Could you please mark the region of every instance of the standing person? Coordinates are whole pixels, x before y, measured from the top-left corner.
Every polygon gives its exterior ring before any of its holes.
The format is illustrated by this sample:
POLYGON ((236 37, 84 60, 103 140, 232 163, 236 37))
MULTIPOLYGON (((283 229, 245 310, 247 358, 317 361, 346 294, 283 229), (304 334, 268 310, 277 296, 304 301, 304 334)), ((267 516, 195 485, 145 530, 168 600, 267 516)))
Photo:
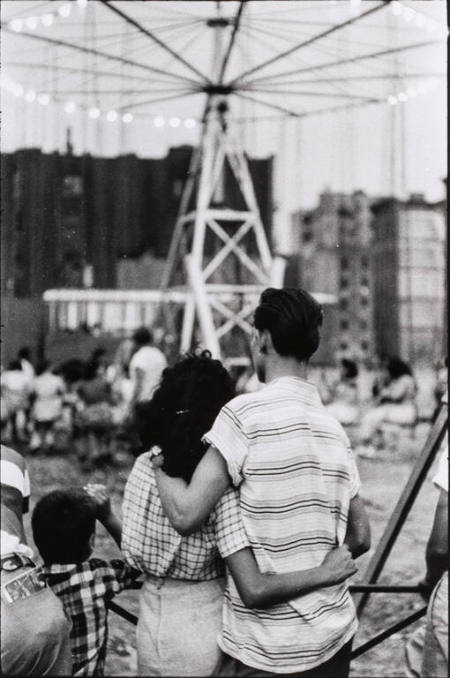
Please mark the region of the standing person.
POLYGON ((205 451, 201 438, 211 426, 221 407, 233 394, 231 378, 221 363, 205 353, 187 356, 165 372, 152 400, 137 407, 137 419, 143 443, 148 447, 159 446, 138 457, 125 488, 123 510, 124 517, 122 547, 130 562, 145 572, 145 580, 140 596, 140 611, 137 632, 138 667, 141 675, 211 675, 220 656, 217 638, 221 627, 224 581, 224 568, 220 555, 224 558, 243 600, 253 607, 264 608, 323 586, 330 586, 352 575, 356 569, 347 547, 332 550, 312 569, 280 575, 259 573, 241 519, 237 492, 229 488, 208 517, 205 524, 192 535, 183 538, 173 529, 163 511, 152 466, 152 457, 162 449, 164 453, 164 469, 172 476, 189 481, 205 451))
POLYGON ((80 431, 80 436, 77 441, 80 460, 86 462, 87 466, 110 457, 109 445, 113 423, 113 408, 114 400, 111 386, 107 381, 98 364, 94 362, 88 362, 85 367, 84 378, 78 383, 77 393, 84 407, 77 415, 77 421, 80 431))
POLYGON ((54 434, 53 427, 57 420, 61 417, 63 408, 63 398, 66 390, 63 378, 53 373, 49 361, 44 361, 37 367, 37 376, 34 378, 32 386, 32 396, 34 396, 34 400, 31 411, 31 416, 34 422, 34 429, 30 443, 30 449, 35 450, 40 448, 45 449, 51 448, 54 443, 54 434))
POLYGON ((136 350, 131 359, 129 365, 129 375, 134 385, 133 396, 131 405, 150 399, 160 380, 163 371, 167 364, 165 356, 159 349, 152 345, 153 339, 151 332, 146 327, 142 327, 134 333, 133 338, 136 348, 136 350))
POLYGON ((69 636, 71 625, 64 613, 61 603, 43 581, 35 564, 33 551, 26 543, 23 525, 23 516, 28 510, 30 488, 28 472, 23 457, 13 450, 2 445, 0 453, 1 478, 1 675, 39 676, 54 675, 71 675, 72 667, 69 636))
MULTIPOLYGON (((316 567, 336 545, 346 544, 355 557, 369 549, 370 532, 365 510, 359 496, 360 480, 348 440, 341 426, 322 406, 316 387, 307 381, 307 362, 318 347, 322 312, 320 305, 305 291, 290 289, 267 289, 262 294, 254 319, 253 357, 258 377, 265 385, 259 392, 239 396, 224 406, 204 440, 211 445, 198 465, 189 484, 179 478, 170 478, 160 467, 156 471, 157 484, 165 513, 179 533, 189 534, 200 526, 230 484, 239 489, 240 507, 248 538, 261 572, 279 573, 316 567)), ((273 605, 263 612, 242 600, 232 580, 228 578, 224 602, 222 631, 218 642, 224 653, 215 675, 248 676, 291 674, 298 676, 348 676, 352 641, 357 627, 356 611, 346 583, 321 588, 289 601, 273 605)))
POLYGON ((20 362, 22 370, 27 377, 30 383, 31 384, 35 376, 35 372, 34 367, 31 360, 31 350, 27 347, 23 347, 19 349, 17 356, 17 360, 20 362))
POLYGON ((29 377, 23 372, 20 361, 16 360, 9 363, 8 369, 2 372, 0 379, 2 399, 5 404, 8 418, 8 422, 4 436, 6 441, 11 439, 20 442, 25 442, 27 438, 26 431, 26 415, 29 405, 29 400, 31 389, 29 377))

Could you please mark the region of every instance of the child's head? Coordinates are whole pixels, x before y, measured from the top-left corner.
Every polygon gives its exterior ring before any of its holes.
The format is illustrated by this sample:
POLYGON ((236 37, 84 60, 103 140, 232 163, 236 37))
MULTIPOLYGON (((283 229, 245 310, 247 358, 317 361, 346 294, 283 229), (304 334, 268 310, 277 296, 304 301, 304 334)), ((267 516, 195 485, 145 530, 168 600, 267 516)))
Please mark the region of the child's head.
POLYGON ((96 511, 96 506, 93 500, 82 490, 56 490, 41 498, 37 503, 32 516, 33 539, 46 565, 55 564, 65 564, 81 562, 87 559, 92 551, 95 533, 96 511))

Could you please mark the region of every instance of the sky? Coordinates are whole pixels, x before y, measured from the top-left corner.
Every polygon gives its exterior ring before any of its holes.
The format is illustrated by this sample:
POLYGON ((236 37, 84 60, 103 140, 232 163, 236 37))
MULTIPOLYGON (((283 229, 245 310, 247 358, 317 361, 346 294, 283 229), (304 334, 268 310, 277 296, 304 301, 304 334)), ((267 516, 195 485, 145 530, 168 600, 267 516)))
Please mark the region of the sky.
MULTIPOLYGON (((279 252, 290 252, 290 215, 294 210, 313 208, 324 189, 346 192, 362 189, 372 196, 423 193, 430 201, 443 199, 443 178, 447 175, 446 100, 446 3, 439 0, 404 2, 377 9, 382 3, 363 0, 271 2, 246 2, 224 82, 229 82, 246 72, 241 91, 230 99, 230 130, 252 157, 275 156, 274 174, 276 245, 279 252), (319 39, 311 39, 350 19, 350 24, 319 39), (423 43, 422 47, 385 54, 389 49, 423 43), (371 59, 358 60, 358 55, 385 52, 371 59), (353 18, 363 13, 368 16, 352 22, 353 18), (349 104, 354 107, 329 110, 349 104)), ((2 0, 2 37, 2 152, 25 147, 40 147, 46 152, 65 150, 68 128, 75 153, 87 152, 110 156, 131 152, 143 157, 162 157, 170 146, 198 143, 205 94, 182 93, 186 76, 198 82, 203 74, 211 76, 215 50, 220 50, 220 41, 205 20, 216 15, 216 2, 115 2, 115 6, 157 37, 172 51, 166 50, 100 3, 82 0, 43 2, 36 0, 2 0), (109 60, 90 53, 80 53, 54 41, 80 44, 114 56, 109 60), (144 70, 142 64, 170 73, 168 77, 144 70), (52 44, 32 38, 32 34, 50 38, 52 44), (98 109, 99 118, 90 118, 92 109, 98 109)), ((221 16, 236 16, 239 2, 221 2, 221 16)), ((222 31, 224 50, 234 29, 230 25, 222 31)))

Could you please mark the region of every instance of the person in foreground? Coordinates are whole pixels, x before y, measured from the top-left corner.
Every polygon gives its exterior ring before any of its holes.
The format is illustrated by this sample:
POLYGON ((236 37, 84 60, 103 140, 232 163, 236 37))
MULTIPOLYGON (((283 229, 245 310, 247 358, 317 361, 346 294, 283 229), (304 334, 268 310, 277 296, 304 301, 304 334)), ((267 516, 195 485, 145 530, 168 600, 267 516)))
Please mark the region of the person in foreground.
POLYGON ((137 459, 128 480, 124 493, 122 549, 129 562, 144 571, 146 576, 140 596, 140 610, 137 631, 138 668, 140 675, 201 676, 211 675, 220 657, 217 637, 221 629, 224 585, 224 558, 242 599, 247 606, 258 608, 260 616, 266 614, 262 608, 280 603, 320 587, 334 585, 355 573, 356 567, 347 547, 334 548, 317 559, 316 566, 297 572, 286 570, 284 574, 267 573, 262 575, 257 566, 242 522, 237 491, 229 487, 207 517, 204 524, 190 536, 182 537, 171 526, 163 511, 152 466, 152 456, 164 451, 164 470, 171 476, 185 483, 190 480, 206 449, 201 437, 212 425, 221 408, 233 395, 232 381, 225 368, 206 351, 198 355, 190 355, 164 371, 161 382, 151 401, 137 407, 138 427, 144 448, 152 448, 137 459))
MULTIPOLYGON (((346 544, 355 558, 370 548, 370 528, 359 492, 360 481, 348 440, 340 424, 327 413, 314 386, 307 381, 307 362, 318 347, 322 313, 320 305, 305 291, 290 289, 267 289, 262 294, 254 319, 253 357, 259 379, 266 384, 259 392, 239 396, 225 405, 204 438, 209 447, 190 479, 170 477, 156 461, 155 473, 163 509, 179 534, 188 535, 199 529, 230 485, 239 488, 239 505, 248 539, 261 573, 281 573, 317 567, 336 545, 346 544)), ((320 587, 299 597, 279 599, 266 609, 244 598, 232 578, 228 576, 224 600, 222 628, 218 641, 223 653, 214 674, 225 676, 258 676, 284 674, 300 676, 348 676, 352 640, 357 627, 355 608, 345 580, 333 586, 320 587)))
POLYGON ((60 599, 73 624, 70 637, 74 676, 104 676, 107 639, 107 603, 118 593, 130 585, 142 573, 130 567, 121 559, 106 560, 90 557, 94 547, 96 518, 101 522, 120 547, 121 535, 121 525, 111 510, 110 503, 102 486, 91 485, 86 489, 56 490, 46 495, 37 503, 32 516, 33 538, 44 562, 43 575, 53 591, 60 599))
POLYGON ((42 579, 40 569, 36 567, 33 550, 26 543, 23 521, 23 514, 28 512, 30 491, 28 471, 23 457, 13 449, 1 445, 0 461, 1 471, 1 661, 0 672, 2 676, 45 676, 71 675, 72 664, 69 635, 71 624, 65 615, 62 604, 42 579))
MULTIPOLYGON (((448 675, 448 558, 449 554, 448 547, 448 432, 447 430, 441 445, 437 470, 432 482, 438 490, 439 494, 434 514, 432 528, 427 542, 425 558, 426 562, 426 571, 425 578, 419 584, 423 596, 428 602, 426 622, 410 638, 406 646, 407 675, 416 678, 443 678, 448 675)), ((442 399, 444 406, 448 408, 448 392, 442 399)))

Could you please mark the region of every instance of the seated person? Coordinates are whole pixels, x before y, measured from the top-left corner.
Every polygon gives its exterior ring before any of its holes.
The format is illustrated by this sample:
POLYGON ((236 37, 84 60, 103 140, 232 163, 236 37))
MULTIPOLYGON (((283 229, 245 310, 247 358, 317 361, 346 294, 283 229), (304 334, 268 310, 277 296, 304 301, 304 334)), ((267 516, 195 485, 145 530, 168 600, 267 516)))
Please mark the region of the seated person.
POLYGON ((121 525, 111 513, 108 501, 97 501, 84 490, 56 490, 43 497, 36 505, 32 518, 33 538, 44 562, 43 572, 46 580, 56 595, 61 599, 67 614, 72 620, 73 626, 70 634, 74 675, 103 675, 107 640, 107 603, 118 593, 129 586, 141 573, 118 558, 110 561, 90 557, 94 546, 96 518, 102 523, 120 547, 121 537, 121 525))
POLYGON ((358 451, 360 456, 373 457, 376 453, 372 443, 383 422, 387 422, 402 425, 413 425, 417 419, 417 410, 415 400, 417 392, 416 383, 409 366, 398 358, 390 358, 387 364, 387 384, 379 391, 375 403, 375 407, 371 408, 362 418, 360 431, 361 439, 361 447, 358 451))
POLYGON ((26 543, 23 525, 23 514, 28 511, 29 493, 29 481, 28 472, 22 456, 13 450, 2 445, 0 454, 1 464, 1 674, 27 676, 70 675, 72 668, 69 635, 71 625, 59 600, 41 578, 39 569, 35 566, 33 550, 26 543))

